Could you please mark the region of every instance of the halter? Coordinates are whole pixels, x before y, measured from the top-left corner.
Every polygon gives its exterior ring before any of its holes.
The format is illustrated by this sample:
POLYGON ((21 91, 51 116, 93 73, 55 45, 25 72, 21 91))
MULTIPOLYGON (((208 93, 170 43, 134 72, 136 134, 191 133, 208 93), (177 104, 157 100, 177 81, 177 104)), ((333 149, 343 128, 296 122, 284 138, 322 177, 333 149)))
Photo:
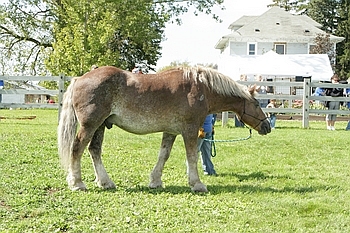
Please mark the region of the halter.
MULTIPOLYGON (((249 136, 248 136, 244 138, 233 139, 225 140, 215 140, 214 138, 214 134, 213 134, 211 139, 205 139, 203 140, 208 141, 212 143, 211 153, 211 157, 215 157, 216 155, 216 151, 215 142, 235 142, 247 140, 251 138, 252 134, 252 129, 248 127, 242 122, 246 128, 250 129, 249 130, 249 136)), ((246 113, 245 109, 246 105, 245 102, 246 100, 244 98, 244 109, 243 113, 241 117, 245 115, 249 116, 260 121, 254 128, 255 129, 260 123, 268 118, 267 115, 264 119, 260 119, 248 113, 246 113)))
MULTIPOLYGON (((258 127, 262 122, 268 118, 265 113, 265 117, 264 119, 260 119, 248 113, 246 113, 246 99, 244 99, 244 107, 242 116, 240 118, 242 119, 244 115, 246 115, 250 117, 260 121, 255 127, 252 128, 256 129, 256 127, 258 127)), ((254 101, 258 102, 257 100, 254 101)))

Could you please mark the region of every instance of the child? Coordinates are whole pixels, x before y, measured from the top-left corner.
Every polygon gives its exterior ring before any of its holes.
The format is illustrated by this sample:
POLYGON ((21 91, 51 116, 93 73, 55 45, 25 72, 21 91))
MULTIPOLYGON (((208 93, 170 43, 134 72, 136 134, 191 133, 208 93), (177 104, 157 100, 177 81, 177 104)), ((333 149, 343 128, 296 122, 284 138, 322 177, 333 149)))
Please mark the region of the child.
MULTIPOLYGON (((276 113, 272 112, 269 112, 268 115, 270 120, 271 128, 271 129, 275 129, 276 117, 276 113)), ((268 108, 277 108, 276 101, 276 99, 271 99, 269 104, 265 107, 268 108)))

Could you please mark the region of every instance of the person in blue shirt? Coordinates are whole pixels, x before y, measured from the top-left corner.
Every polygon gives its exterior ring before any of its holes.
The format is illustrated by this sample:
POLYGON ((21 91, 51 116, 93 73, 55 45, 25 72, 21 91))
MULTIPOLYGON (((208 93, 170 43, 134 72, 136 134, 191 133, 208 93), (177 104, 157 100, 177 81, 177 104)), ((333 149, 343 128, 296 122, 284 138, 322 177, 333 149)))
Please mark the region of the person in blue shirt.
MULTIPOLYGON (((347 97, 350 96, 350 88, 346 88, 346 89, 345 93, 347 97)), ((346 102, 348 103, 346 105, 349 110, 350 108, 350 102, 346 102)))
MULTIPOLYGON (((275 129, 276 119, 277 117, 275 112, 268 112, 268 116, 270 120, 271 129, 275 129)), ((271 99, 269 104, 268 104, 266 108, 276 108, 278 107, 276 103, 276 99, 271 99)))
POLYGON ((202 167, 205 175, 217 175, 212 162, 211 157, 212 142, 210 140, 212 139, 213 131, 213 127, 215 123, 216 119, 216 114, 209 114, 205 119, 204 123, 201 130, 199 131, 202 131, 198 138, 198 145, 197 143, 198 150, 201 154, 202 167))
MULTIPOLYGON (((315 89, 314 96, 324 96, 326 95, 326 91, 325 89, 321 87, 318 87, 315 89)), ((323 107, 325 103, 324 101, 320 101, 318 100, 315 102, 318 103, 322 105, 323 107)))

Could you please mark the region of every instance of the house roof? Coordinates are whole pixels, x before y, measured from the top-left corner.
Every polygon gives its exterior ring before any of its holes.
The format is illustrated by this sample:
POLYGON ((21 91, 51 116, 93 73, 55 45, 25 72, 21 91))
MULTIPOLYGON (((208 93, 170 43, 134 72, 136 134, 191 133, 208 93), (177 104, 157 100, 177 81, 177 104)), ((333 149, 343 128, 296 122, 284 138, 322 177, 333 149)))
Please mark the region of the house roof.
MULTIPOLYGON (((224 49, 229 41, 244 42, 277 42, 300 43, 314 43, 315 37, 319 34, 327 34, 320 29, 321 25, 306 15, 294 15, 279 7, 273 7, 263 14, 259 16, 244 16, 231 24, 230 24, 229 28, 232 32, 229 34, 222 37, 215 46, 216 49, 224 49)), ((331 42, 336 43, 340 42, 345 38, 330 35, 331 42)))

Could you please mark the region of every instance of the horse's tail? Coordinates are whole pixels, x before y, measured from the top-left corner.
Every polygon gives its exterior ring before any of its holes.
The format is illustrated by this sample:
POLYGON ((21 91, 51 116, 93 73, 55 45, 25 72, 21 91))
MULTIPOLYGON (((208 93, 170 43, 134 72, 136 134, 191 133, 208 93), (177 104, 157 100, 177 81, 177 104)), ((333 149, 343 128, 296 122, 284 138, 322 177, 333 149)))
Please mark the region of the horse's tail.
POLYGON ((66 170, 68 169, 73 148, 73 145, 77 129, 77 119, 74 108, 72 102, 73 87, 76 79, 73 78, 64 95, 63 100, 62 107, 59 119, 59 123, 57 132, 58 134, 58 150, 62 167, 66 170))

